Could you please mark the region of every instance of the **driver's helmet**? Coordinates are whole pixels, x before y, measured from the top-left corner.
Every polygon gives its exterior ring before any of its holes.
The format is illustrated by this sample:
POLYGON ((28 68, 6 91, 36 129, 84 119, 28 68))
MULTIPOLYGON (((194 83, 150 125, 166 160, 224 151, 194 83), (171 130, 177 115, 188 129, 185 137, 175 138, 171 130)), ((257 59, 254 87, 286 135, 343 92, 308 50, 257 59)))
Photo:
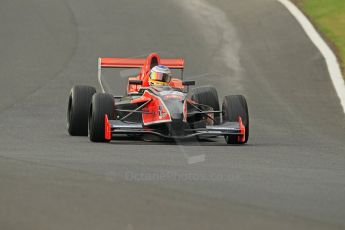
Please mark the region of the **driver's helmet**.
POLYGON ((163 65, 159 65, 154 67, 150 70, 149 83, 151 85, 158 86, 160 85, 167 86, 171 79, 171 72, 169 68, 163 65))

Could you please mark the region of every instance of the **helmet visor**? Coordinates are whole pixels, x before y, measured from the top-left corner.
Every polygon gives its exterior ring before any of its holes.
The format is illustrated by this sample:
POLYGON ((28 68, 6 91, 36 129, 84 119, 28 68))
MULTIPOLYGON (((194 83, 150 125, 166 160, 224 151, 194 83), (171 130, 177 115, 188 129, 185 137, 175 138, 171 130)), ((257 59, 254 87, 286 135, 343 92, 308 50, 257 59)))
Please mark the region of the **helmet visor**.
POLYGON ((151 72, 150 75, 150 79, 152 80, 166 82, 170 82, 171 78, 171 76, 169 74, 165 73, 155 72, 151 72))

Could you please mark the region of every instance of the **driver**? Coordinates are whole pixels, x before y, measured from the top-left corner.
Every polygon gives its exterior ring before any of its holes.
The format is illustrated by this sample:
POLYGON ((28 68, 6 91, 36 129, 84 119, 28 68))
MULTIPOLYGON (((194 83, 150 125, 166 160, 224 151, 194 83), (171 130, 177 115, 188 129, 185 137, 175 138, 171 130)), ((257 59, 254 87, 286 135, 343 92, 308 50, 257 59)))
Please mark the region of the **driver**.
POLYGON ((171 79, 171 72, 169 68, 163 65, 160 65, 153 67, 150 72, 149 79, 149 84, 152 86, 167 86, 169 83, 171 79))

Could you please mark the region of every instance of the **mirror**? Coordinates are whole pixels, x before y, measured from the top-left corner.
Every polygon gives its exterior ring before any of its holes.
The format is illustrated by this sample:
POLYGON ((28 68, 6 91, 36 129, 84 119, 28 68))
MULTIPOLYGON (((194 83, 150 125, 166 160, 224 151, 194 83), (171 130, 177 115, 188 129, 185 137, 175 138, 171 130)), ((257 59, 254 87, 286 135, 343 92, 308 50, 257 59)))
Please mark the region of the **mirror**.
POLYGON ((187 86, 195 85, 195 81, 191 81, 193 80, 189 81, 184 81, 183 80, 182 85, 187 86))
POLYGON ((129 80, 128 82, 129 84, 138 85, 142 85, 143 81, 142 83, 142 80, 129 80))

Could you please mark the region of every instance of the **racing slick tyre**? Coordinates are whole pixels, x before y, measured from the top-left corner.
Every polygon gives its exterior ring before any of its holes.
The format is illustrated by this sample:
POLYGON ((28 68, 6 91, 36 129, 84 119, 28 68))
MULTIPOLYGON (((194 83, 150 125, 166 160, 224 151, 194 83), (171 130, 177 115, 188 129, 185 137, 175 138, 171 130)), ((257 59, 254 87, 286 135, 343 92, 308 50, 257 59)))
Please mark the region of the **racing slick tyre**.
POLYGON ((113 119, 114 109, 114 100, 113 95, 106 93, 97 93, 93 95, 89 113, 89 137, 92 142, 109 142, 110 140, 105 139, 105 115, 107 115, 109 119, 113 119))
POLYGON ((245 97, 241 95, 228 95, 230 96, 225 96, 222 106, 223 116, 223 122, 229 121, 230 122, 238 122, 239 115, 242 119, 243 124, 245 127, 245 140, 240 142, 238 136, 231 136, 229 135, 224 137, 228 145, 229 144, 243 144, 247 142, 249 137, 249 117, 247 103, 245 97))
POLYGON ((69 134, 73 136, 88 136, 88 118, 89 108, 91 101, 92 96, 96 93, 96 89, 94 87, 81 85, 77 85, 72 88, 69 97, 68 101, 67 118, 67 129, 69 134))
MULTIPOLYGON (((217 90, 214 87, 210 86, 201 86, 203 87, 198 87, 193 89, 191 99, 197 102, 197 103, 209 106, 215 111, 219 111, 219 102, 217 90)), ((214 123, 215 125, 220 124, 220 115, 219 113, 215 113, 214 116, 214 123)))

